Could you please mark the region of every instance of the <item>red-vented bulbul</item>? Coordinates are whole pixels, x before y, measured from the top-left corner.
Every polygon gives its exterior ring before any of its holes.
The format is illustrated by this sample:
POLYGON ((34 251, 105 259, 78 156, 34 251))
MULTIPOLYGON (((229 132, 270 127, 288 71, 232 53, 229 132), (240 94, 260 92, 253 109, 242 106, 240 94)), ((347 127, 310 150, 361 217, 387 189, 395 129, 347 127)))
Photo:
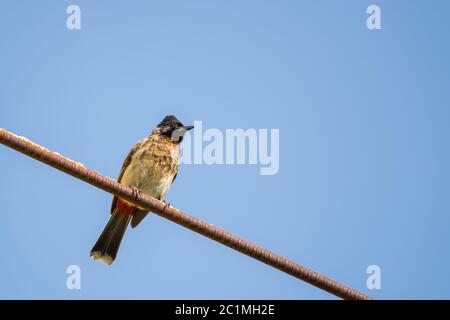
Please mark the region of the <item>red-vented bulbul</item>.
MULTIPOLYGON (((170 115, 165 117, 152 132, 150 136, 139 141, 131 150, 124 161, 119 175, 118 182, 134 188, 138 192, 142 192, 159 200, 164 200, 166 194, 177 175, 180 155, 180 144, 185 133, 194 126, 185 126, 174 116, 170 115)), ((111 208, 111 216, 106 226, 91 251, 91 257, 106 264, 111 265, 115 259, 124 234, 130 221, 132 228, 136 227, 149 212, 122 199, 114 196, 111 208)))

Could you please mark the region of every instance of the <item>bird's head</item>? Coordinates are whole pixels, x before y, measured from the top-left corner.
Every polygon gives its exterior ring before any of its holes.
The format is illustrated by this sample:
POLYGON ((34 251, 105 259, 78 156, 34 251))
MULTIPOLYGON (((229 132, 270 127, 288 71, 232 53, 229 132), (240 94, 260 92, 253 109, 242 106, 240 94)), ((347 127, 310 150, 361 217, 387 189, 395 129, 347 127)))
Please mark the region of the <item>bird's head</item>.
POLYGON ((194 126, 184 126, 176 117, 172 115, 168 115, 157 125, 156 129, 157 133, 161 135, 169 138, 173 141, 179 143, 183 140, 183 137, 186 132, 194 128, 194 126))

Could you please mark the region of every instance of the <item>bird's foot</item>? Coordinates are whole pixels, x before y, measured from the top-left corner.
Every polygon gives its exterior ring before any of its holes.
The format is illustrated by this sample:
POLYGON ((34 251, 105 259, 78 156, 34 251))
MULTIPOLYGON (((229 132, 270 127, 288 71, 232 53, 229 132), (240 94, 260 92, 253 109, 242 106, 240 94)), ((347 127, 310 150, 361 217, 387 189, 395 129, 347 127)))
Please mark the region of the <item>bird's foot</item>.
POLYGON ((164 200, 160 200, 164 205, 163 209, 161 213, 162 214, 164 214, 166 209, 171 207, 170 203, 169 203, 164 200))
POLYGON ((133 186, 132 188, 131 186, 132 190, 132 194, 134 199, 137 200, 139 197, 141 193, 141 192, 138 188, 133 186))
POLYGON ((164 200, 161 200, 162 203, 167 207, 171 207, 171 204, 168 202, 164 200))

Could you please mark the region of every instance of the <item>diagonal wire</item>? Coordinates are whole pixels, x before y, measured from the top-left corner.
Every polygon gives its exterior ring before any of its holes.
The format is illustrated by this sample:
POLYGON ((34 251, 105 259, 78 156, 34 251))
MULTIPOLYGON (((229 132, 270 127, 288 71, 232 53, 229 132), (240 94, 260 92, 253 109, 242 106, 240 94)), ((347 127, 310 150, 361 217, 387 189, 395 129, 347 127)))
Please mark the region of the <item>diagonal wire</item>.
POLYGON ((270 251, 258 246, 175 208, 168 206, 156 199, 142 193, 138 194, 131 188, 123 185, 114 180, 88 168, 81 164, 47 149, 25 138, 14 134, 0 128, 0 143, 55 168, 105 191, 124 199, 138 206, 149 210, 169 220, 253 258, 341 298, 356 300, 368 300, 372 298, 336 281, 302 266, 270 251))

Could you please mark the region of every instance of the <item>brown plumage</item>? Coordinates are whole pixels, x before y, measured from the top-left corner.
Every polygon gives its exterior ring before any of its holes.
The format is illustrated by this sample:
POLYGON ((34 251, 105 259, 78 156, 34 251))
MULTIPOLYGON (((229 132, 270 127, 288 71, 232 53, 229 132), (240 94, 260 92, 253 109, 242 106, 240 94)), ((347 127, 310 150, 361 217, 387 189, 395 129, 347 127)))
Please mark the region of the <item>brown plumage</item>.
MULTIPOLYGON (((139 141, 131 150, 125 159, 119 175, 118 182, 136 189, 159 200, 163 200, 177 175, 180 153, 180 144, 185 132, 193 128, 192 126, 184 126, 173 116, 166 116, 163 120, 152 132, 150 136, 139 141)), ((132 228, 136 227, 148 213, 148 210, 137 207, 120 198, 114 197, 111 208, 111 217, 103 232, 91 251, 91 257, 109 265, 115 260, 119 246, 128 225, 131 221, 132 228)))

